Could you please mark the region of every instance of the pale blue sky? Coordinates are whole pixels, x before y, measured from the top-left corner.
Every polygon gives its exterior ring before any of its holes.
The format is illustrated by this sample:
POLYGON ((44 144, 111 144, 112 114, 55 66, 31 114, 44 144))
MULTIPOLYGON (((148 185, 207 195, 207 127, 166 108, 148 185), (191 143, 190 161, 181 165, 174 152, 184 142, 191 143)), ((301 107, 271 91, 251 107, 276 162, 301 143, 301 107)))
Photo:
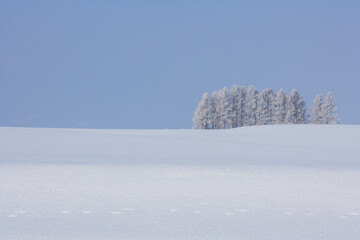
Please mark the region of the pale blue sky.
POLYGON ((282 88, 289 93, 294 87, 301 93, 310 107, 315 94, 331 91, 338 105, 341 122, 347 124, 360 124, 359 92, 360 88, 360 1, 179 1, 29 1, 1 0, 0 5, 0 126, 119 128, 191 128, 193 113, 203 93, 238 84, 247 86, 253 84, 257 89, 272 88, 276 91, 282 88))

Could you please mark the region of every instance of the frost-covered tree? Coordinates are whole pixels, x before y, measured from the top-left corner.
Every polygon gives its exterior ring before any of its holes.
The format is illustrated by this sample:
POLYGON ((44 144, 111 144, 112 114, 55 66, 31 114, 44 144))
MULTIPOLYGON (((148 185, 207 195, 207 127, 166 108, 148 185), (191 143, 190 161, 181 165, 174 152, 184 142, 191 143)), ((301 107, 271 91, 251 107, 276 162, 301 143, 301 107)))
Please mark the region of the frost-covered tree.
POLYGON ((216 91, 212 93, 210 100, 210 114, 209 125, 211 128, 212 129, 218 129, 219 127, 219 122, 218 105, 218 95, 217 91, 216 91))
POLYGON ((306 104, 305 103, 300 95, 297 90, 293 89, 290 95, 289 94, 288 109, 286 118, 286 122, 289 124, 303 124, 307 122, 306 108, 306 104))
POLYGON ((275 94, 273 89, 265 89, 265 90, 261 92, 259 96, 258 113, 259 113, 258 118, 258 124, 261 125, 268 125, 273 124, 274 104, 275 98, 275 94))
POLYGON ((230 128, 231 126, 231 111, 229 97, 229 93, 227 88, 225 86, 223 89, 218 92, 218 108, 217 106, 218 111, 219 121, 219 126, 221 129, 230 128))
POLYGON ((231 126, 232 128, 244 126, 245 124, 245 112, 246 94, 246 90, 244 86, 239 87, 241 86, 234 85, 230 92, 230 98, 231 118, 231 126))
POLYGON ((193 128, 198 129, 209 129, 209 119, 211 115, 210 114, 210 99, 208 93, 205 93, 202 98, 195 112, 194 111, 193 125, 194 123, 193 128))
POLYGON ((307 114, 306 104, 305 102, 302 98, 302 96, 298 106, 298 121, 297 119, 298 124, 304 124, 308 123, 308 118, 309 116, 307 114))
POLYGON ((242 86, 240 87, 239 98, 239 105, 240 111, 239 109, 240 115, 239 124, 238 126, 240 127, 245 126, 246 118, 246 110, 245 112, 246 104, 247 92, 244 86, 242 86))
POLYGON ((250 85, 247 90, 247 97, 245 110, 246 112, 246 126, 257 125, 258 123, 258 96, 259 94, 257 89, 251 85, 250 85))
POLYGON ((240 118, 240 87, 236 85, 234 85, 231 90, 230 93, 230 99, 231 117, 231 127, 234 128, 238 127, 239 126, 240 118))
POLYGON ((324 122, 324 104, 323 99, 321 94, 317 94, 313 102, 313 106, 311 111, 312 113, 311 123, 316 124, 323 124, 324 122))
MULTIPOLYGON (((225 87, 218 91, 212 92, 211 98, 206 92, 203 96, 194 114, 193 123, 194 121, 194 128, 205 129, 221 129, 255 125, 284 124, 303 124, 308 123, 308 116, 306 113, 306 105, 302 97, 297 90, 293 89, 288 97, 281 88, 276 95, 273 89, 265 89, 260 93, 256 88, 251 85, 246 89, 242 86, 234 85, 230 91, 225 87)), ((330 92, 328 93, 324 102, 321 95, 317 95, 313 102, 311 122, 317 124, 334 124, 338 123, 337 112, 337 107, 330 92)))
POLYGON ((337 107, 330 92, 328 92, 326 97, 325 100, 325 104, 324 102, 323 107, 324 123, 327 124, 337 124, 339 120, 337 116, 337 107))
POLYGON ((273 118, 274 116, 273 123, 276 124, 284 124, 286 119, 286 115, 288 106, 288 99, 285 92, 281 89, 280 89, 277 94, 275 100, 274 109, 274 113, 273 118))

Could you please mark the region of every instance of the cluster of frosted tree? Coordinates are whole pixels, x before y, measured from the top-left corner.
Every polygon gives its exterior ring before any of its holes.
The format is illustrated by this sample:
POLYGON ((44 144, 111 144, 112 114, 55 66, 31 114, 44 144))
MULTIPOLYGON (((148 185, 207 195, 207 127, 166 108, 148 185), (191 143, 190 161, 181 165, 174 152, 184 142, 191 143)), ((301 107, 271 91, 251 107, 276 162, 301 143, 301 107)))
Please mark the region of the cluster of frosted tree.
POLYGON ((321 94, 316 95, 316 96, 313 102, 312 114, 312 118, 311 122, 315 124, 337 124, 339 119, 337 117, 337 107, 330 92, 328 92, 324 101, 321 94))
MULTIPOLYGON (((288 96, 282 89, 276 94, 273 89, 266 89, 260 92, 254 87, 250 86, 246 89, 245 87, 234 85, 230 92, 226 87, 213 93, 210 97, 208 93, 204 94, 194 114, 193 122, 196 129, 218 129, 233 128, 245 126, 260 125, 283 124, 303 124, 308 122, 308 117, 306 113, 306 105, 300 94, 294 88, 288 96)), ((320 94, 314 99, 313 118, 312 123, 337 123, 336 112, 336 106, 333 101, 330 92, 324 103, 320 94), (317 104, 315 108, 315 100, 317 104)))

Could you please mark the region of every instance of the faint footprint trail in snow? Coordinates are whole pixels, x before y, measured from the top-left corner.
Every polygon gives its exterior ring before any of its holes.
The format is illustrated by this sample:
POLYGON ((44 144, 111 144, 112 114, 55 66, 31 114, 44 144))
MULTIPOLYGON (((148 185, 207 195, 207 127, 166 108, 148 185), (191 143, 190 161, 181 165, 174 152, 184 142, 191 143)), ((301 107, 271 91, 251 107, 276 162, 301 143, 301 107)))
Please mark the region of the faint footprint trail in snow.
POLYGON ((113 211, 109 213, 113 215, 119 215, 123 213, 120 211, 113 211))
POLYGON ((23 210, 19 210, 14 212, 17 214, 24 214, 28 212, 23 210))
POLYGON ((135 211, 135 209, 133 208, 124 208, 121 210, 126 211, 135 211))
POLYGON ((294 213, 290 211, 286 211, 282 213, 285 215, 292 215, 294 213))
POLYGON ((229 212, 225 212, 225 215, 230 216, 234 216, 235 214, 236 213, 229 212))
POLYGON ((237 209, 234 211, 241 213, 245 213, 249 211, 245 209, 244 209, 237 209))

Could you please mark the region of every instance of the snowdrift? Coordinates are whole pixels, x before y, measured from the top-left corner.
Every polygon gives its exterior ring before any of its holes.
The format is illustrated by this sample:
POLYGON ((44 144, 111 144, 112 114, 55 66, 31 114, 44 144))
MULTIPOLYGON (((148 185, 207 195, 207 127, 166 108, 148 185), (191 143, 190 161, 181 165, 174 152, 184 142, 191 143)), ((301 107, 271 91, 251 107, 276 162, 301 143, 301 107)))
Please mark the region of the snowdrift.
POLYGON ((308 239, 336 239, 349 240, 360 239, 360 126, 342 125, 282 125, 250 127, 227 130, 115 130, 0 128, 0 239, 46 240, 51 239, 117 239, 122 240, 201 239, 212 240, 265 239, 269 240, 308 239))
POLYGON ((186 164, 256 164, 319 165, 360 166, 360 126, 342 125, 277 125, 275 126, 264 126, 248 127, 226 130, 99 130, 77 129, 46 129, 24 128, 0 128, 0 162, 18 163, 104 163, 125 164, 137 163, 186 164))

